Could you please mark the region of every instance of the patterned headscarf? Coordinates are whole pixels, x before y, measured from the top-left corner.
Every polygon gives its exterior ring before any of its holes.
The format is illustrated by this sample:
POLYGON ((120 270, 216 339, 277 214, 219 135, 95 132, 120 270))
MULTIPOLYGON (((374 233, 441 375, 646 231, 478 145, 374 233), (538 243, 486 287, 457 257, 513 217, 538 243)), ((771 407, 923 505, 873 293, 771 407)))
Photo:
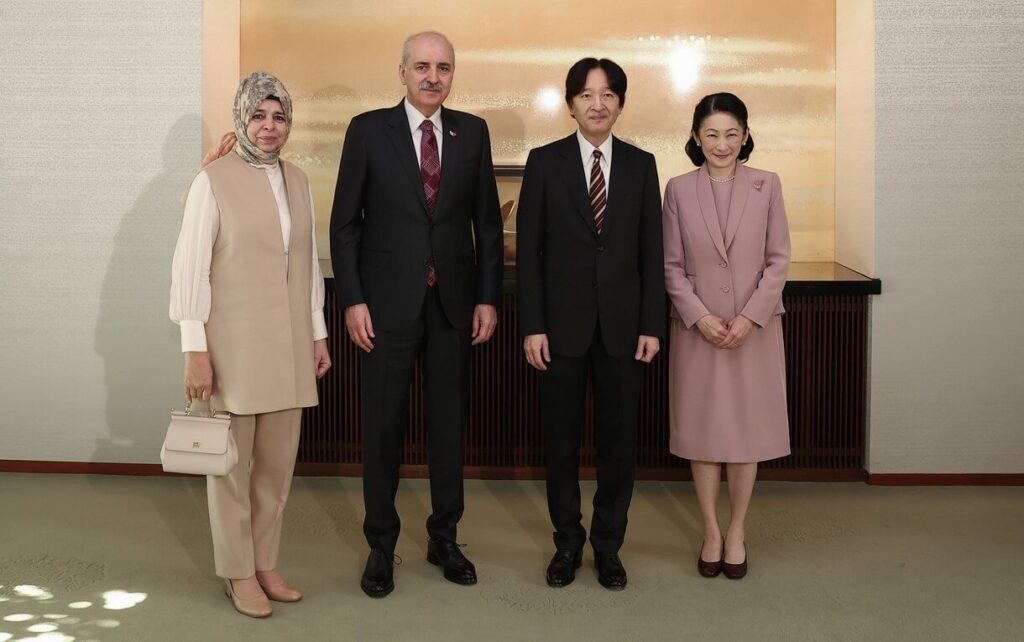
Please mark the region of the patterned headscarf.
POLYGON ((268 153, 263 151, 247 138, 246 129, 252 117, 264 100, 274 98, 279 101, 283 109, 287 125, 286 140, 292 126, 292 103, 289 93, 281 82, 273 75, 263 71, 255 71, 241 81, 236 94, 233 111, 235 132, 237 139, 234 151, 251 165, 255 166, 275 164, 278 160, 279 152, 268 153))

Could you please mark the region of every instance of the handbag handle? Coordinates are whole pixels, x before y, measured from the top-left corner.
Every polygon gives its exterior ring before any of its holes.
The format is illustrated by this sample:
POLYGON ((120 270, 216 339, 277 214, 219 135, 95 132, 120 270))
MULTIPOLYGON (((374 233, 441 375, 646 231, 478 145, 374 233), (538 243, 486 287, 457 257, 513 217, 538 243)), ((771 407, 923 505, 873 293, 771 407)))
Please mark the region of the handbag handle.
POLYGON ((199 417, 210 418, 215 417, 218 413, 218 411, 213 410, 212 405, 210 401, 196 400, 194 399, 191 404, 186 401, 184 413, 187 416, 191 416, 194 414, 199 417), (206 407, 205 411, 201 409, 194 413, 193 414, 192 406, 198 404, 206 407))

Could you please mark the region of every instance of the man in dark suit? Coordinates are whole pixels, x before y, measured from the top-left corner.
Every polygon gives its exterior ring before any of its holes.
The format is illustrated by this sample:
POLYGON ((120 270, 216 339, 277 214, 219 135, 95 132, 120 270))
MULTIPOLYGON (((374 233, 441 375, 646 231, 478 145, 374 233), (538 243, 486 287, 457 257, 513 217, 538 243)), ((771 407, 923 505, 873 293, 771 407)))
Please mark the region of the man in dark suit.
POLYGON ((655 160, 651 154, 614 137, 611 130, 625 102, 627 79, 622 69, 610 60, 585 58, 568 70, 565 100, 579 128, 575 134, 530 151, 522 184, 517 219, 519 321, 527 360, 539 373, 547 471, 547 494, 556 550, 545 575, 549 586, 570 585, 580 564, 587 535, 582 523, 578 477, 579 455, 588 373, 592 379, 597 456, 597 488, 590 534, 600 584, 611 589, 624 589, 628 577, 617 553, 623 542, 634 481, 638 408, 642 365, 650 362, 658 351, 666 320, 660 196, 655 160))
POLYGON ((502 275, 502 227, 486 123, 478 117, 441 107, 451 88, 455 64, 453 47, 443 35, 427 31, 406 39, 398 74, 408 94, 396 107, 366 112, 352 119, 347 129, 339 170, 330 228, 331 252, 337 296, 351 340, 364 352, 362 363, 363 478, 365 510, 364 533, 371 549, 360 586, 371 597, 384 597, 393 590, 393 558, 401 524, 395 507, 401 447, 408 424, 409 390, 414 363, 422 355, 432 512, 427 521, 428 561, 443 568, 445 579, 461 584, 476 583, 476 570, 456 545, 456 529, 463 512, 463 437, 468 414, 468 375, 470 346, 490 340, 496 325, 502 275))

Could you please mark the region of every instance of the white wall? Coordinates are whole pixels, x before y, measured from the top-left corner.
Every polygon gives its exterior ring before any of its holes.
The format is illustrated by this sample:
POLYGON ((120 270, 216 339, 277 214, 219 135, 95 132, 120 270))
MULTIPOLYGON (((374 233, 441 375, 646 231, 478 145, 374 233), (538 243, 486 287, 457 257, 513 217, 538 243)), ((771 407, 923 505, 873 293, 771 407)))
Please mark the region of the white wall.
MULTIPOLYGON (((180 401, 180 359, 175 328, 166 318, 169 263, 180 219, 181 199, 200 158, 201 0, 54 2, 4 0, 0 5, 0 87, 6 118, 0 119, 4 153, 0 155, 0 355, 0 459, 155 463, 168 409, 180 401)), ((1024 472, 1024 340, 1017 326, 1024 317, 1024 175, 1024 7, 1018 0, 949 3, 899 0, 876 0, 875 272, 883 279, 884 293, 873 301, 871 411, 869 470, 873 472, 1024 472)))
POLYGON ((921 0, 876 0, 876 270, 883 283, 883 293, 873 301, 871 407, 869 470, 873 472, 972 473, 1024 472, 1024 189, 1024 4, 1017 0, 988 0, 952 3, 921 0))
POLYGON ((175 327, 167 319, 169 264, 180 221, 181 200, 200 159, 200 84, 201 0, 105 0, 54 2, 4 0, 0 5, 0 94, 3 98, 0 219, 0 355, 0 459, 121 462, 156 462, 169 408, 180 403, 180 362, 175 327))

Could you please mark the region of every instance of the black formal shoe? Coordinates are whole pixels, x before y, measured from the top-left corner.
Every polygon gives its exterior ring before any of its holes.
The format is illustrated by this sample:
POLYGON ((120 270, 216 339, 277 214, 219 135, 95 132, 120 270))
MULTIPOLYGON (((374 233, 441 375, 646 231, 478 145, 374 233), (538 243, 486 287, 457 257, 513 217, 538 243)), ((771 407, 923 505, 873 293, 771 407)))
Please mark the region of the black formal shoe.
POLYGON ((575 578, 575 570, 581 566, 582 562, 582 549, 557 549, 546 570, 546 580, 548 585, 552 587, 562 587, 567 586, 573 582, 575 578))
POLYGON ((462 585, 471 585, 476 584, 477 578, 474 565, 465 557, 456 543, 448 540, 438 540, 428 539, 428 546, 427 561, 432 564, 443 568, 445 578, 454 583, 462 585))
POLYGON ((606 588, 613 590, 620 590, 624 589, 627 583, 627 577, 626 572, 617 553, 605 553, 595 552, 595 566, 597 570, 599 583, 606 588))
POLYGON ((365 594, 374 598, 382 598, 391 593, 394 589, 393 573, 394 569, 394 560, 393 555, 379 549, 374 549, 370 552, 361 581, 361 587, 365 594))

